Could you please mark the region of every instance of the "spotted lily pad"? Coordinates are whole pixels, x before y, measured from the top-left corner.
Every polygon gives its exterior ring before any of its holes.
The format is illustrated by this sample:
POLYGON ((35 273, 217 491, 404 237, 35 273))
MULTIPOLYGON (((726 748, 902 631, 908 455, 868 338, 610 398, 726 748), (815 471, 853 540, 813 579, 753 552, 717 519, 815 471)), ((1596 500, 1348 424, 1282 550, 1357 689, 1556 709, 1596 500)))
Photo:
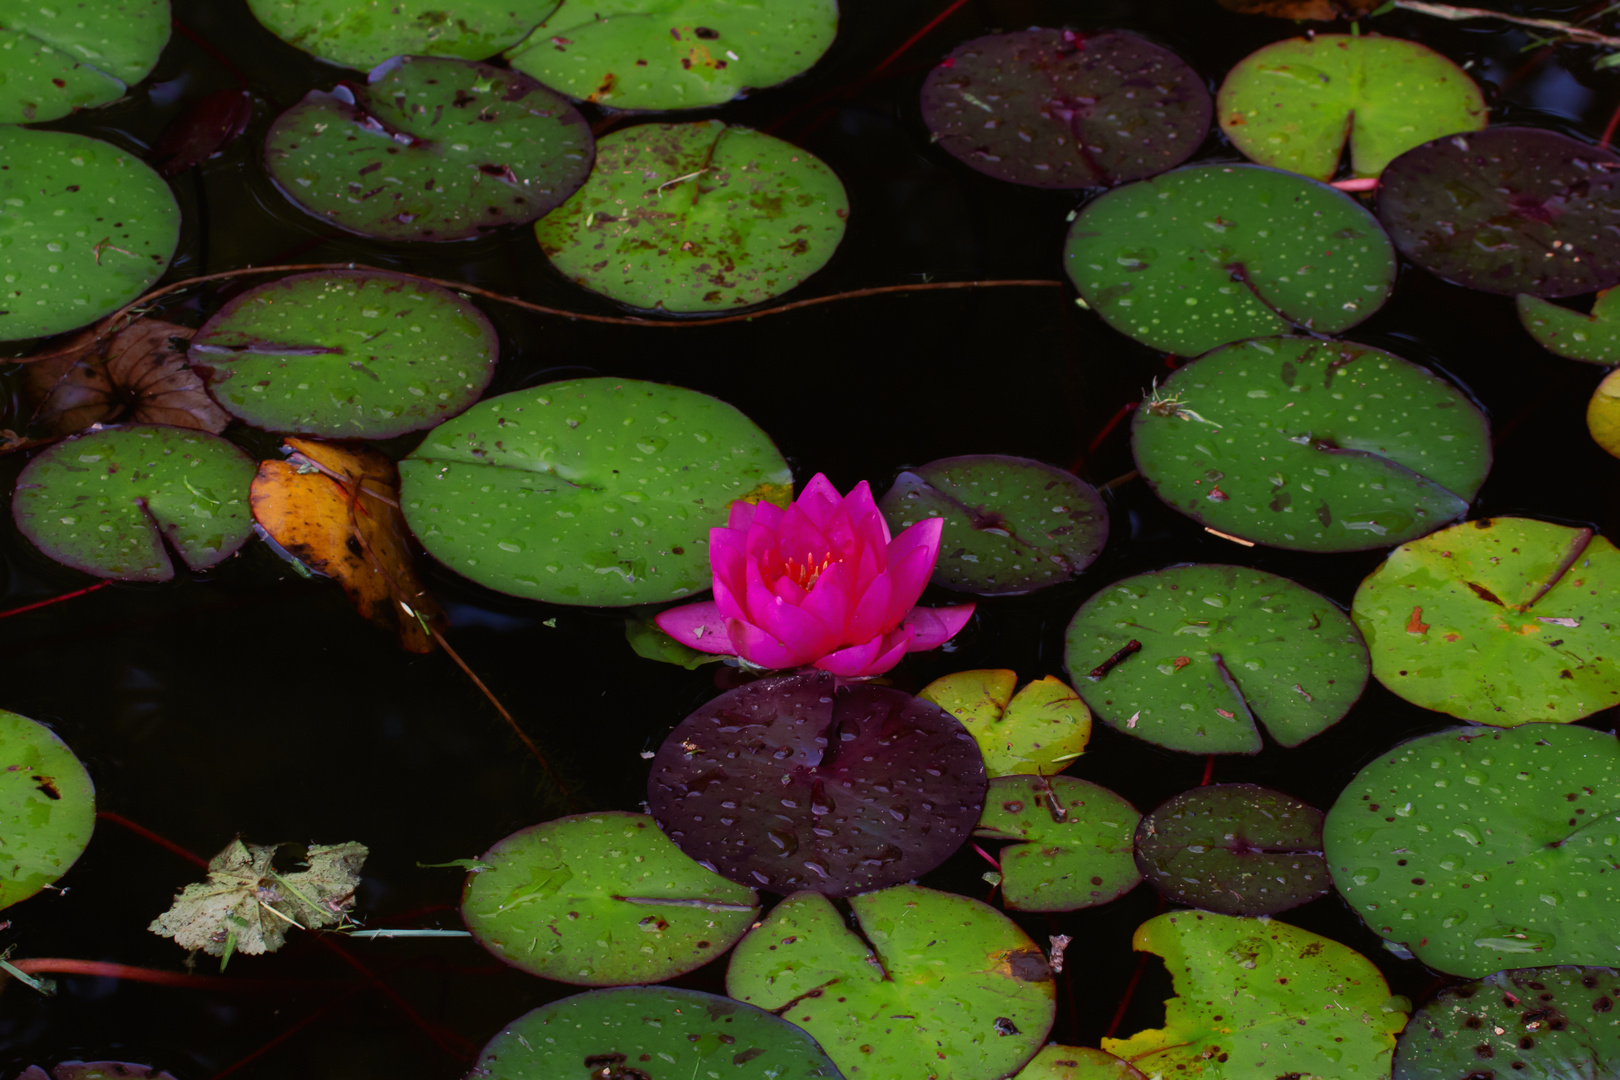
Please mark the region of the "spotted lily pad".
POLYGON ((1379 1080, 1388 1076, 1396 1034, 1406 1021, 1405 1000, 1390 997, 1387 983, 1372 962, 1342 944, 1277 921, 1199 912, 1175 912, 1159 915, 1138 928, 1132 946, 1163 957, 1178 994, 1166 1002, 1165 1028, 1140 1032, 1126 1039, 1103 1038, 1103 1049, 1125 1059, 1150 1076, 1205 1076, 1211 1078, 1305 1077, 1339 1080, 1379 1080))
POLYGON ((1252 784, 1222 784, 1196 788, 1173 797, 1141 820, 1135 836, 1135 860, 1145 879, 1172 901, 1223 914, 1251 916, 1268 915, 1293 908, 1327 894, 1332 887, 1322 852, 1322 812, 1284 793, 1252 784))
POLYGON ((1324 830, 1325 852, 1336 888, 1373 931, 1404 947, 1430 968, 1475 978, 1518 964, 1612 964, 1620 955, 1620 744, 1613 735, 1580 727, 1536 724, 1509 730, 1457 728, 1422 736, 1395 747, 1359 772, 1329 811, 1324 830))
POLYGON ((193 366, 204 370, 214 396, 232 415, 261 428, 339 438, 384 438, 430 427, 472 405, 493 376, 499 341, 491 324, 474 305, 443 288, 407 276, 375 271, 329 271, 290 276, 251 289, 228 302, 192 339, 188 354, 193 366))
POLYGON ((1111 191, 1088 204, 1070 228, 1064 251, 1066 271, 1084 299, 1111 327, 1151 347, 1191 357, 1240 339, 1289 333, 1295 326, 1331 335, 1351 328, 1382 306, 1394 282, 1395 251, 1376 220, 1349 195, 1291 173, 1249 165, 1190 166, 1111 191))
POLYGON ((1620 998, 1620 972, 1611 967, 1564 966, 1508 969, 1464 985, 1446 988, 1416 1011, 1398 1042, 1393 1069, 1394 1080, 1460 1080, 1479 1076, 1483 1066, 1500 1076, 1596 1078, 1620 1075, 1620 1012, 1614 1005, 1620 998))
POLYGON ((1481 132, 1437 138, 1401 155, 1384 171, 1378 197, 1378 214, 1402 254, 1439 277, 1467 287, 1495 293, 1553 298, 1589 292, 1620 284, 1620 235, 1612 225, 1620 214, 1620 156, 1550 130, 1502 126, 1481 132))
POLYGON ((1072 777, 1005 776, 992 779, 975 837, 1014 842, 999 851, 1002 890, 1008 909, 1024 911, 1070 911, 1106 903, 1128 893, 1142 879, 1131 853, 1140 814, 1127 800, 1098 784, 1072 777))
POLYGON ((1062 583, 1088 566, 1101 554, 1108 538, 1108 513, 1097 490, 1066 471, 1034 460, 1005 455, 982 454, 940 459, 900 474, 879 505, 895 531, 928 517, 944 518, 940 553, 932 581, 948 588, 985 595, 1019 594, 1062 583))
POLYGON ((1349 618, 1329 600, 1285 578, 1256 570, 1214 564, 1176 567, 1123 579, 1093 596, 1077 612, 1066 633, 1066 661, 1073 682, 1095 715, 1120 731, 1169 748, 1194 753, 1257 753, 1261 748, 1260 725, 1283 746, 1297 746, 1339 721, 1359 697, 1368 676, 1367 651, 1349 618))
POLYGON ((1043 1047, 1029 1063, 1015 1076, 1014 1080, 1147 1080, 1146 1076, 1127 1062, 1101 1050, 1087 1047, 1062 1046, 1054 1043, 1043 1047))
POLYGON ((842 184, 828 166, 807 151, 762 133, 712 120, 694 124, 644 124, 613 132, 598 143, 596 166, 582 190, 535 225, 541 249, 560 272, 585 287, 635 308, 680 312, 724 310, 764 302, 793 288, 827 263, 843 236, 849 206, 842 184))
POLYGON ((476 940, 497 957, 527 972, 565 983, 602 986, 661 981, 696 968, 724 953, 747 929, 759 911, 757 894, 717 875, 687 857, 643 814, 606 812, 562 818, 521 830, 494 845, 479 861, 486 867, 468 875, 462 906, 463 919, 476 940))
POLYGON ((1102 187, 1150 176, 1180 164, 1199 148, 1211 123, 1212 103, 1202 78, 1176 54, 1133 34, 1118 32, 1084 35, 1072 31, 1040 28, 975 38, 959 46, 930 73, 922 88, 922 117, 942 149, 979 171, 999 179, 1044 188, 1102 187))
POLYGON ((1607 365, 1620 364, 1620 290, 1610 289, 1598 294, 1589 314, 1584 314, 1527 294, 1520 294, 1516 299, 1516 307, 1522 323, 1536 341, 1555 354, 1566 358, 1607 365))
POLYGON ((1055 1015, 1055 984, 1045 958, 1029 937, 1004 915, 972 899, 908 884, 850 898, 849 903, 859 935, 847 927, 843 917, 821 893, 801 892, 788 897, 736 947, 727 972, 727 992, 733 997, 772 1011, 812 1034, 849 1080, 978 1080, 1015 1073, 1045 1040, 1055 1015))
POLYGON ((1488 420, 1466 395, 1444 380, 1389 353, 1349 343, 1292 337, 1254 340, 1224 347, 1183 366, 1158 387, 1133 420, 1133 448, 1140 473, 1166 503, 1210 528, 1271 546, 1318 551, 1364 550, 1400 543, 1462 518, 1486 476, 1492 459, 1488 420))
POLYGON ((5 80, 0 85, 0 123, 28 123, 54 120, 80 109, 106 104, 123 96, 129 86, 144 79, 154 67, 170 35, 171 18, 169 0, 100 0, 94 3, 45 4, 6 0, 0 4, 0 54, 5 56, 5 80))
POLYGON ((731 879, 782 893, 810 887, 838 897, 914 879, 939 865, 966 841, 985 802, 984 766, 974 740, 956 720, 934 705, 893 689, 861 684, 839 686, 836 677, 820 671, 753 682, 717 697, 674 728, 654 758, 648 785, 649 806, 659 824, 685 852, 731 879))
POLYGON ((753 1006, 696 990, 650 986, 595 990, 549 1003, 510 1022, 486 1044, 471 1075, 490 1080, 554 1080, 573 1075, 631 1080, 690 1080, 694 1076, 724 1080, 843 1080, 834 1066, 813 1040, 796 1026, 753 1006))
POLYGON ((1467 522, 1398 547, 1360 586, 1353 601, 1353 615, 1368 643, 1374 676, 1394 693, 1421 706, 1480 723, 1508 726, 1529 722, 1569 722, 1620 703, 1620 621, 1614 620, 1614 598, 1620 594, 1620 550, 1592 532, 1524 518, 1497 518, 1467 522))
POLYGON ((1354 176, 1377 177, 1392 159, 1420 144, 1445 135, 1478 130, 1488 122, 1482 92, 1466 72, 1446 57, 1414 41, 1371 35, 1319 34, 1272 43, 1247 56, 1229 71, 1216 98, 1220 126, 1235 146, 1252 160, 1322 180, 1331 179, 1348 142, 1354 176))
POLYGON ((1016 672, 1006 669, 982 669, 960 672, 937 679, 918 692, 918 697, 936 704, 957 718, 976 740, 984 758, 987 775, 997 777, 1019 774, 1050 775, 1059 773, 1083 753, 1091 734, 1091 712, 1073 689, 1052 675, 1031 682, 1015 694, 1016 672))
POLYGON ((1609 454, 1620 458, 1620 368, 1606 376, 1594 391, 1587 410, 1587 423, 1594 440, 1609 454))
POLYGON ((136 581, 168 581, 175 575, 170 550, 192 571, 206 570, 231 556, 253 535, 248 491, 256 469, 252 459, 226 440, 201 431, 154 425, 130 425, 100 429, 59 442, 36 455, 19 474, 11 510, 19 531, 38 548, 65 565, 106 578, 136 581))
POLYGON ((326 222, 355 233, 390 240, 456 240, 542 216, 574 193, 590 172, 595 144, 586 121, 568 102, 528 77, 481 63, 442 58, 400 57, 373 70, 366 86, 343 83, 330 92, 315 90, 276 119, 267 136, 265 156, 272 180, 296 204, 326 222))
POLYGON ((445 56, 473 60, 486 59, 524 38, 548 5, 508 0, 457 0, 449 11, 442 0, 246 0, 258 21, 282 40, 329 63, 367 71, 395 56, 445 56))
POLYGON ((48 727, 9 711, 0 711, 0 758, 5 759, 0 772, 0 827, 6 842, 0 846, 0 910, 32 896, 67 872, 87 846, 95 821, 94 789, 89 775, 72 751, 48 727))
POLYGON ((480 584, 511 594, 563 604, 626 605, 662 602, 707 589, 712 580, 708 557, 709 529, 724 525, 733 500, 787 502, 791 497, 791 471, 768 437, 736 409, 715 399, 683 388, 626 379, 594 378, 559 382, 495 397, 437 428, 400 464, 402 505, 408 524, 429 553, 480 584))
POLYGON ((14 340, 52 334, 85 326, 137 297, 167 269, 178 242, 180 213, 167 184, 137 157, 106 142, 70 133, 0 126, 0 340, 14 340))
POLYGON ((781 83, 808 70, 831 46, 840 16, 834 0, 571 0, 556 5, 525 40, 505 53, 512 66, 571 96, 620 109, 676 110, 722 104, 747 91, 781 83))
POLYGON ((1365 16, 1382 5, 1380 0, 1217 0, 1220 6, 1239 13, 1289 19, 1327 21, 1365 16))

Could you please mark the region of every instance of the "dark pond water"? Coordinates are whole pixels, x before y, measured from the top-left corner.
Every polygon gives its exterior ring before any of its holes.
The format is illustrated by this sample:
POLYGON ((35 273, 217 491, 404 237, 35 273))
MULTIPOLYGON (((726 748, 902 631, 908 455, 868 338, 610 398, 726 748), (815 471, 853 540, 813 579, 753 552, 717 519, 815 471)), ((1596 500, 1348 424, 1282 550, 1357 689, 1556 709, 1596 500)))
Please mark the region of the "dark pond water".
MULTIPOLYGON (((443 656, 411 657, 353 615, 335 586, 301 580, 260 544, 216 573, 158 588, 118 586, 0 623, 0 705, 51 723, 91 768, 102 806, 205 856, 240 834, 254 842, 363 840, 372 849, 359 909, 372 926, 458 927, 459 872, 417 866, 476 855, 511 830, 560 814, 533 763, 472 686, 443 656)), ((1060 463, 1099 485, 1132 470, 1125 427, 1103 436, 1108 420, 1168 369, 1163 358, 1103 328, 1063 287, 982 290, 859 299, 724 328, 664 330, 578 324, 485 305, 504 339, 494 393, 587 372, 663 380, 717 395, 739 406, 777 440, 803 480, 822 470, 842 489, 865 478, 880 492, 900 468, 950 454, 994 450, 1060 463)), ((836 168, 851 194, 851 229, 841 251, 802 295, 929 280, 1060 278, 1059 247, 1075 196, 1018 189, 974 174, 931 147, 915 102, 927 66, 966 37, 1030 25, 1134 28, 1176 49, 1212 82, 1251 49, 1289 34, 1287 23, 1229 15, 1209 0, 971 0, 874 79, 873 69, 945 7, 945 0, 856 1, 829 57, 802 81, 720 109, 718 115, 799 141, 836 168)), ((49 1000, 10 983, 0 997, 0 1063, 10 1068, 73 1056, 151 1061, 181 1077, 457 1077, 500 1025, 567 989, 508 969, 465 940, 347 942, 384 991, 309 935, 296 935, 280 954, 232 962, 243 992, 228 994, 68 976, 49 1000)), ((144 150, 187 100, 244 79, 261 100, 252 130, 225 154, 175 183, 187 220, 174 278, 253 263, 355 260, 458 279, 576 311, 610 311, 550 273, 526 228, 470 243, 405 248, 329 234, 284 201, 262 175, 257 146, 276 112, 339 76, 260 31, 241 0, 175 0, 189 35, 177 35, 154 77, 127 101, 59 125, 144 150)), ((452 640, 593 807, 638 809, 645 794, 645 751, 716 690, 714 667, 693 672, 637 659, 624 643, 619 615, 512 601, 429 566, 430 582, 451 612, 452 640)), ((1445 371, 1489 410, 1499 446, 1474 515, 1525 514, 1620 533, 1620 466, 1586 435, 1583 406, 1602 372, 1542 353, 1519 328, 1510 305, 1406 270, 1390 305, 1348 336, 1445 371)), ((1178 561, 1229 561, 1281 572, 1346 604, 1380 554, 1320 556, 1235 547, 1162 507, 1139 481, 1111 489, 1112 538, 1102 558, 1077 581, 1030 597, 988 601, 948 652, 912 657, 893 676, 904 690, 963 667, 1015 667, 1024 679, 1061 671, 1062 630, 1079 603, 1106 582, 1178 561)), ((132 832, 105 821, 64 886, 14 907, 0 940, 25 956, 75 957, 178 970, 179 950, 144 930, 194 868, 132 832)), ((1377 20, 1380 32, 1417 37, 1464 62, 1489 90, 1496 118, 1597 135, 1620 98, 1617 75, 1591 72, 1591 50, 1526 50, 1524 34, 1481 22, 1458 27, 1400 13, 1377 20)), ((1326 808, 1358 767, 1401 738, 1448 724, 1372 684, 1346 721, 1300 748, 1216 762, 1215 779, 1269 782, 1326 808)), ((1054 1039, 1096 1046, 1136 967, 1129 932, 1156 910, 1146 887, 1100 910, 1019 919, 1032 935, 1073 934, 1054 1039)), ((1201 780, 1205 764, 1100 730, 1072 773, 1111 785, 1144 810, 1201 780)), ((1430 971, 1387 954, 1335 896, 1286 916, 1372 956, 1398 991, 1420 1000, 1440 985, 1430 971)), ((33 552, 0 514, 6 609, 89 584, 33 552)), ((1159 1022, 1169 980, 1152 964, 1123 1021, 1124 1033, 1159 1022)), ((983 864, 968 851, 923 880, 982 897, 983 864)), ((1565 18, 1583 4, 1500 4, 1499 9, 1565 18)), ((676 981, 719 991, 720 964, 676 981)), ((1201 157, 1236 159, 1215 134, 1201 157)), ((0 481, 9 487, 21 460, 0 459, 0 481)), ((273 440, 248 433, 243 444, 268 455, 273 440)), ((198 322, 195 303, 170 316, 198 322)), ((1608 731, 1613 713, 1585 721, 1608 731)))

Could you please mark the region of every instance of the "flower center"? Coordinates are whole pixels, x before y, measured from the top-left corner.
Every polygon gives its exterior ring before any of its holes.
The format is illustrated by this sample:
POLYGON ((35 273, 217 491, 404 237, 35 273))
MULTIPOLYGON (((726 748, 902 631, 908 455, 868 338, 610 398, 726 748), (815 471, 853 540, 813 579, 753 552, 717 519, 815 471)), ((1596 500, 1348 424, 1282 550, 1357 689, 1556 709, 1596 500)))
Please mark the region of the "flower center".
POLYGON ((806 555, 802 562, 791 558, 786 559, 784 576, 804 590, 809 591, 819 577, 836 559, 832 554, 828 554, 818 562, 814 561, 814 556, 806 555))

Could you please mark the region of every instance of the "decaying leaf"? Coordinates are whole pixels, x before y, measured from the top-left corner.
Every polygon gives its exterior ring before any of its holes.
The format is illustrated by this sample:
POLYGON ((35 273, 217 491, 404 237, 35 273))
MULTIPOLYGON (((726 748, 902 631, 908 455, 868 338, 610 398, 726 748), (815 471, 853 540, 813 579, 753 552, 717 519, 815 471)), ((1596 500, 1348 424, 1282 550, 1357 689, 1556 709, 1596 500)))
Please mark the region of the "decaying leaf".
POLYGON ((361 868, 369 849, 353 841, 331 846, 309 845, 305 870, 282 874, 271 865, 277 846, 251 845, 237 839, 210 861, 206 882, 189 885, 177 896, 171 908, 152 922, 148 929, 161 936, 171 937, 182 947, 222 957, 222 968, 234 952, 258 954, 279 949, 289 926, 310 929, 340 924, 353 902, 361 868))
POLYGON ((398 473, 392 460, 373 450, 291 437, 285 443, 289 458, 262 462, 250 492, 254 518, 270 537, 295 558, 320 573, 337 579, 359 612, 371 622, 397 633, 403 648, 415 653, 431 652, 434 643, 427 625, 443 620, 442 612, 415 574, 408 534, 398 504, 398 473))
POLYGON ((1252 14, 1301 20, 1327 21, 1362 17, 1382 4, 1384 0, 1216 0, 1223 7, 1242 14, 1252 14))
POLYGON ((26 395, 34 405, 31 427, 54 436, 73 434, 95 424, 128 421, 192 428, 219 434, 231 419, 208 395, 200 376, 185 361, 184 344, 195 332, 190 328, 156 319, 140 319, 114 333, 104 324, 82 330, 66 341, 25 360, 26 395))

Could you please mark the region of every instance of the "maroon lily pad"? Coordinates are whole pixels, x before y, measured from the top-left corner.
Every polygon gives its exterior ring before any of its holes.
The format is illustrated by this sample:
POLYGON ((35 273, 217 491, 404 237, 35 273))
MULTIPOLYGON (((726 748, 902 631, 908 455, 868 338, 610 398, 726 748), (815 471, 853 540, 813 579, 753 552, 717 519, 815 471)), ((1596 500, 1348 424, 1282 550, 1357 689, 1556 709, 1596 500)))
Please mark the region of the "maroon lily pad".
POLYGON ((1197 150, 1210 126, 1213 104, 1203 79, 1176 54, 1134 35, 1117 31, 1086 36, 1070 30, 1036 29, 977 38, 960 45, 926 78, 921 97, 923 118, 942 148, 977 170, 1002 180, 1044 188, 1102 187, 1151 176, 1180 164, 1197 150))
POLYGON ((1550 130, 1504 127, 1434 139, 1398 157, 1382 173, 1377 212, 1400 252, 1432 273, 1466 287, 1508 295, 1522 293, 1549 298, 1588 293, 1620 282, 1620 156, 1550 130))
POLYGON ((1301 905, 1330 892, 1331 882, 1322 850, 1323 812, 1291 796, 1252 783, 1203 786, 1178 794, 1142 819, 1136 830, 1135 861, 1144 878, 1171 900, 1221 914, 1248 916, 1269 915, 1301 905))
POLYGON ((253 94, 244 89, 225 89, 212 92, 194 101, 160 134, 152 153, 152 163, 162 177, 170 179, 219 154, 245 131, 252 118, 254 106, 253 94))
POLYGON ((736 882, 781 893, 810 888, 830 896, 845 896, 906 882, 938 866, 967 840, 979 818, 988 786, 982 757, 974 739, 958 721, 936 705, 896 690, 864 684, 845 684, 823 671, 759 681, 720 695, 676 726, 655 757, 649 781, 649 806, 656 822, 687 854, 736 882))

